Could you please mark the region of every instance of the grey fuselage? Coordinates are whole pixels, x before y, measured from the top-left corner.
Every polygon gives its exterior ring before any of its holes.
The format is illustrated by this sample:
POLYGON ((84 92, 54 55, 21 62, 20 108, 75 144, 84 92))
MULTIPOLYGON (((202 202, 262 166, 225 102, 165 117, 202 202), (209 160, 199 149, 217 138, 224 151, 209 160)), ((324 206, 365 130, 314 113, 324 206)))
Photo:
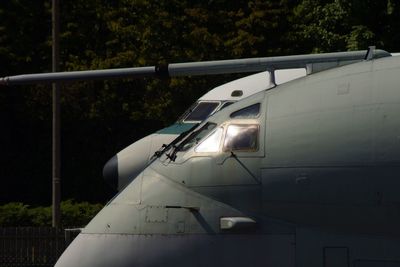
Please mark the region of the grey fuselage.
POLYGON ((177 151, 175 161, 164 155, 144 170, 89 223, 61 257, 56 267, 77 266, 91 267, 98 266, 305 266, 309 267, 318 266, 400 266, 400 121, 400 57, 390 57, 350 65, 314 74, 257 94, 236 103, 215 114, 202 124, 215 123, 216 127, 185 151, 177 151), (257 135, 256 140, 245 149, 228 148, 228 129, 232 125, 244 128, 250 125, 257 135), (231 118, 233 113, 259 103, 259 112, 251 116, 231 118), (212 137, 216 140, 211 147, 203 148, 212 137))

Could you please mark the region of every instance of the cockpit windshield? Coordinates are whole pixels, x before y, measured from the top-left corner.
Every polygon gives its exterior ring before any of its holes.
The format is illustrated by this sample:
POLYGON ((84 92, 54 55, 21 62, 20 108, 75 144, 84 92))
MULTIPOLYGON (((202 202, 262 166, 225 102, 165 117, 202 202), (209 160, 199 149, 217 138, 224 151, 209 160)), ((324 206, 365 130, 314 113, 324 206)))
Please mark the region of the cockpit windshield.
POLYGON ((220 104, 220 102, 200 102, 195 105, 189 109, 183 117, 183 121, 187 122, 188 121, 192 122, 193 121, 200 122, 204 120, 214 112, 220 104))
POLYGON ((195 150, 195 152, 209 152, 207 153, 214 152, 218 152, 220 148, 220 144, 224 129, 221 127, 219 127, 196 147, 195 150))
POLYGON ((179 150, 182 151, 186 151, 197 144, 198 144, 201 139, 202 139, 212 131, 216 126, 216 125, 217 124, 208 122, 202 128, 197 131, 193 132, 190 136, 179 145, 179 150))

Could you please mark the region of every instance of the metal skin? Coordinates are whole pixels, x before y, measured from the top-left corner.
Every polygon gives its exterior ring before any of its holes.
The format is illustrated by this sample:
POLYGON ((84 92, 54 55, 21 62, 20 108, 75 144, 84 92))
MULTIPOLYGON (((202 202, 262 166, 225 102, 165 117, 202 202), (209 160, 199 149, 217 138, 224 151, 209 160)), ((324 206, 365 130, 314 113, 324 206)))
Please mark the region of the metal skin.
MULTIPOLYGON (((73 81, 87 79, 99 79, 125 77, 141 77, 149 75, 163 76, 167 74, 171 76, 211 74, 258 71, 267 69, 269 70, 227 83, 213 89, 200 98, 198 102, 217 102, 221 104, 211 114, 223 108, 225 102, 238 101, 260 91, 272 88, 277 84, 281 84, 309 74, 340 66, 357 62, 367 57, 376 58, 391 56, 388 52, 370 47, 367 52, 363 51, 344 52, 308 55, 301 55, 247 59, 215 61, 171 64, 161 67, 152 67, 86 71, 45 74, 31 74, 0 78, 0 83, 8 84, 34 82, 47 82, 52 80, 73 81), (235 90, 240 90, 244 95, 233 95, 235 90)), ((193 125, 202 121, 187 121, 181 118, 176 124, 161 130, 154 134, 144 137, 125 148, 112 157, 105 165, 103 169, 103 178, 115 189, 120 191, 146 167, 154 158, 154 153, 161 149, 162 145, 169 143, 193 125)))
MULTIPOLYGON (((103 178, 114 188, 119 191, 127 185, 153 160, 154 153, 162 148, 162 145, 170 143, 182 133, 202 121, 187 121, 180 119, 174 125, 160 130, 155 133, 142 138, 122 150, 112 157, 105 165, 103 169, 103 178)), ((198 102, 211 102, 220 103, 216 110, 211 113, 212 114, 221 109, 226 102, 235 102, 261 91, 274 87, 276 85, 271 83, 270 73, 266 71, 235 80, 212 89, 207 93, 199 98, 198 102), (232 96, 232 93, 237 90, 240 90, 243 94, 239 96, 232 96)), ((279 70, 275 71, 276 83, 281 84, 298 78, 306 75, 305 69, 291 69, 287 70, 279 70)))
POLYGON ((400 92, 399 87, 400 57, 388 57, 345 66, 317 73, 257 94, 231 105, 212 116, 205 122, 217 123, 216 128, 186 151, 177 151, 175 162, 164 155, 145 169, 88 224, 59 259, 56 267, 147 266, 284 266, 310 267, 325 266, 348 266, 365 267, 400 266, 400 183, 398 179, 400 171, 400 92), (259 125, 257 149, 250 151, 225 150, 224 146, 228 127, 234 125, 259 125), (244 218, 253 219, 257 224, 222 230, 220 223, 225 218, 244 218), (199 152, 199 147, 211 138, 218 129, 223 132, 217 152, 199 152), (248 118, 231 118, 232 113, 257 103, 261 104, 259 115, 248 118))

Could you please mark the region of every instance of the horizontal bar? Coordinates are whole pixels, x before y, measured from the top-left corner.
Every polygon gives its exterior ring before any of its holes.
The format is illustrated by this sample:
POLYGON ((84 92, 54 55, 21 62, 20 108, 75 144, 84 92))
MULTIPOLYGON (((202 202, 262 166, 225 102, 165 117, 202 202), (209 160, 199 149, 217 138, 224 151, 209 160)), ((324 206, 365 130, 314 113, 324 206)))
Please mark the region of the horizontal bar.
MULTIPOLYGON (((48 73, 36 74, 27 74, 0 78, 0 85, 11 85, 78 81, 107 79, 126 78, 159 77, 167 77, 222 74, 235 73, 257 72, 261 71, 272 70, 296 68, 306 68, 307 64, 320 63, 337 62, 340 66, 346 62, 350 63, 364 60, 367 54, 366 50, 362 51, 342 52, 319 54, 299 55, 255 58, 239 59, 181 63, 176 63, 157 66, 96 70, 48 73)), ((373 54, 375 58, 391 56, 391 54, 383 50, 374 50, 373 54)))

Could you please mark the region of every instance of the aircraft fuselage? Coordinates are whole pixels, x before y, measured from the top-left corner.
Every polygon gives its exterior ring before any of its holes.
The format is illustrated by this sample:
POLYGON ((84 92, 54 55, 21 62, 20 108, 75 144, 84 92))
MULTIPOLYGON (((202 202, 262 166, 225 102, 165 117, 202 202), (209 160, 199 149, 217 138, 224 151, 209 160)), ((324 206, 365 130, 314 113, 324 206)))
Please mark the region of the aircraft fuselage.
POLYGON ((400 266, 400 243, 398 226, 400 222, 399 168, 400 164, 400 94, 399 86, 400 58, 384 58, 341 67, 308 76, 252 96, 229 106, 211 117, 177 150, 175 159, 164 155, 141 173, 93 219, 63 255, 56 266, 125 266, 372 266, 400 266), (249 112, 235 113, 259 104, 258 108, 249 112), (237 138, 239 132, 244 138, 237 138))

